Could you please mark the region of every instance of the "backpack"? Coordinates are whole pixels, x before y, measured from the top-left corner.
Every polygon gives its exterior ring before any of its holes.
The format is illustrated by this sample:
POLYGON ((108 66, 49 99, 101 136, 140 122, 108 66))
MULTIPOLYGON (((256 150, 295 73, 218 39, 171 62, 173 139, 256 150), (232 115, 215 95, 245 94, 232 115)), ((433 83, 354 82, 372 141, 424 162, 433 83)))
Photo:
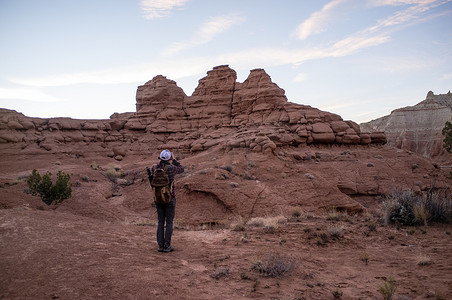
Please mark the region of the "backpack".
POLYGON ((154 197, 154 202, 157 204, 169 204, 172 198, 172 184, 169 179, 167 172, 170 166, 166 165, 163 169, 161 168, 156 168, 154 171, 153 177, 150 183, 153 191, 154 197))

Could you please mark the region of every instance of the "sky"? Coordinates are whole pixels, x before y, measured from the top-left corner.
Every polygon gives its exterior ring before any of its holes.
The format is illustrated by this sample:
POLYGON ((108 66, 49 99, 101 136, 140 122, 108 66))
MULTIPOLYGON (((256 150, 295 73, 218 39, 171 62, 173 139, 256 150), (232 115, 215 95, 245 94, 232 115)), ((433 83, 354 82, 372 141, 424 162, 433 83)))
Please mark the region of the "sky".
POLYGON ((190 96, 202 78, 215 66, 228 65, 237 72, 238 82, 244 82, 252 69, 263 68, 277 85, 284 89, 289 102, 307 105, 338 114, 345 120, 364 122, 386 115, 396 108, 414 105, 425 99, 428 90, 441 95, 452 89, 452 0, 167 0, 0 0, 0 108, 12 109, 31 117, 68 117, 80 119, 108 119, 113 113, 136 112, 136 89, 157 75, 162 75, 174 81, 190 96))

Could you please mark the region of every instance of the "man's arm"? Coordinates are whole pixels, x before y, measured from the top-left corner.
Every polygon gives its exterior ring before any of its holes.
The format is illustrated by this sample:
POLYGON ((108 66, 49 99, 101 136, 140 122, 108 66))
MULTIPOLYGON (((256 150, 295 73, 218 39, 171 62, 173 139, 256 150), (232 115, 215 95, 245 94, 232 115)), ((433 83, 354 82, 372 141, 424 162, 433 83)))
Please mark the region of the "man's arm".
POLYGON ((152 182, 153 174, 153 167, 151 172, 151 169, 148 167, 146 167, 147 175, 148 173, 148 178, 150 183, 152 182))
POLYGON ((179 174, 184 172, 184 167, 174 158, 173 157, 172 163, 172 167, 174 174, 179 174))

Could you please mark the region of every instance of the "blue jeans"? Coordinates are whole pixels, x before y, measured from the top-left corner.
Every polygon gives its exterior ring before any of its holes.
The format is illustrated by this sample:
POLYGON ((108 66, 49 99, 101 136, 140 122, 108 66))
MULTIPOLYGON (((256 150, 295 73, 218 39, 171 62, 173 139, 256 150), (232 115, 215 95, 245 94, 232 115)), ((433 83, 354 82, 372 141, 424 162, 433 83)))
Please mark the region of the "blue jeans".
POLYGON ((165 205, 156 204, 157 212, 158 216, 157 237, 157 241, 160 246, 167 246, 171 245, 171 240, 173 229, 173 222, 175 215, 176 200, 174 197, 169 204, 165 205), (166 223, 166 231, 165 228, 165 221, 166 223))

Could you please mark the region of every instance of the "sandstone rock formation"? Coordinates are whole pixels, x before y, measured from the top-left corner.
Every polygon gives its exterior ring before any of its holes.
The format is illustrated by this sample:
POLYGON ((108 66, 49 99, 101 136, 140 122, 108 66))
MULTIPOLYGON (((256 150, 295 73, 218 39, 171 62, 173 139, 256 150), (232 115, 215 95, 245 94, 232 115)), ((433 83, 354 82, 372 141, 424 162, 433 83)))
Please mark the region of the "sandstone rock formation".
POLYGON ((446 154, 443 145, 443 141, 444 137, 441 132, 447 121, 452 121, 452 95, 450 91, 446 94, 435 95, 432 91, 429 91, 425 99, 416 105, 393 110, 390 115, 365 123, 360 124, 362 130, 372 132, 374 131, 385 132, 388 140, 388 144, 398 148, 415 152, 427 157, 435 157, 446 154))
POLYGON ((170 148, 193 152, 205 150, 220 143, 227 150, 235 148, 248 148, 256 152, 265 152, 274 153, 277 147, 317 144, 358 144, 365 145, 385 142, 384 133, 370 133, 361 132, 358 125, 351 121, 344 121, 340 116, 304 105, 300 105, 288 102, 283 90, 270 80, 270 76, 262 69, 252 70, 248 78, 242 83, 236 82, 236 72, 227 66, 219 66, 208 72, 207 76, 201 79, 192 96, 187 96, 175 82, 159 75, 137 89, 137 113, 115 114, 108 120, 75 120, 67 118, 56 118, 50 119, 28 118, 12 111, 4 110, 0 111, 0 143, 15 143, 36 144, 47 150, 55 150, 49 145, 57 143, 64 152, 64 146, 80 143, 100 143, 105 150, 112 150, 119 143, 139 141, 147 142, 158 141, 160 148, 170 148))
MULTIPOLYGON (((446 172, 437 168, 428 160, 391 147, 383 146, 387 136, 381 132, 366 133, 355 122, 343 120, 339 115, 307 106, 288 102, 283 89, 271 81, 270 77, 263 69, 254 69, 243 83, 236 82, 236 72, 227 66, 217 66, 207 73, 190 97, 175 82, 159 75, 137 89, 137 111, 133 113, 114 113, 109 120, 77 120, 66 118, 29 118, 14 111, 0 109, 0 151, 3 159, 0 166, 5 175, 0 177, 0 184, 8 183, 15 177, 22 177, 34 168, 49 168, 54 173, 61 169, 66 170, 77 180, 72 198, 60 206, 59 210, 92 217, 93 212, 102 219, 115 220, 119 215, 149 212, 151 203, 144 168, 154 163, 160 151, 168 147, 177 154, 186 167, 186 172, 179 178, 177 188, 180 218, 184 222, 207 223, 241 216, 248 217, 277 214, 289 211, 291 207, 300 206, 306 211, 324 210, 332 207, 355 212, 365 209, 355 197, 374 197, 391 193, 395 188, 408 189, 420 192, 433 188, 447 189, 449 183, 446 172), (105 175, 113 163, 115 170, 123 170, 128 177, 113 179, 105 175)), ((17 197, 30 205, 32 197, 17 189, 12 198, 0 199, 0 204, 6 207, 14 206, 17 197)))

